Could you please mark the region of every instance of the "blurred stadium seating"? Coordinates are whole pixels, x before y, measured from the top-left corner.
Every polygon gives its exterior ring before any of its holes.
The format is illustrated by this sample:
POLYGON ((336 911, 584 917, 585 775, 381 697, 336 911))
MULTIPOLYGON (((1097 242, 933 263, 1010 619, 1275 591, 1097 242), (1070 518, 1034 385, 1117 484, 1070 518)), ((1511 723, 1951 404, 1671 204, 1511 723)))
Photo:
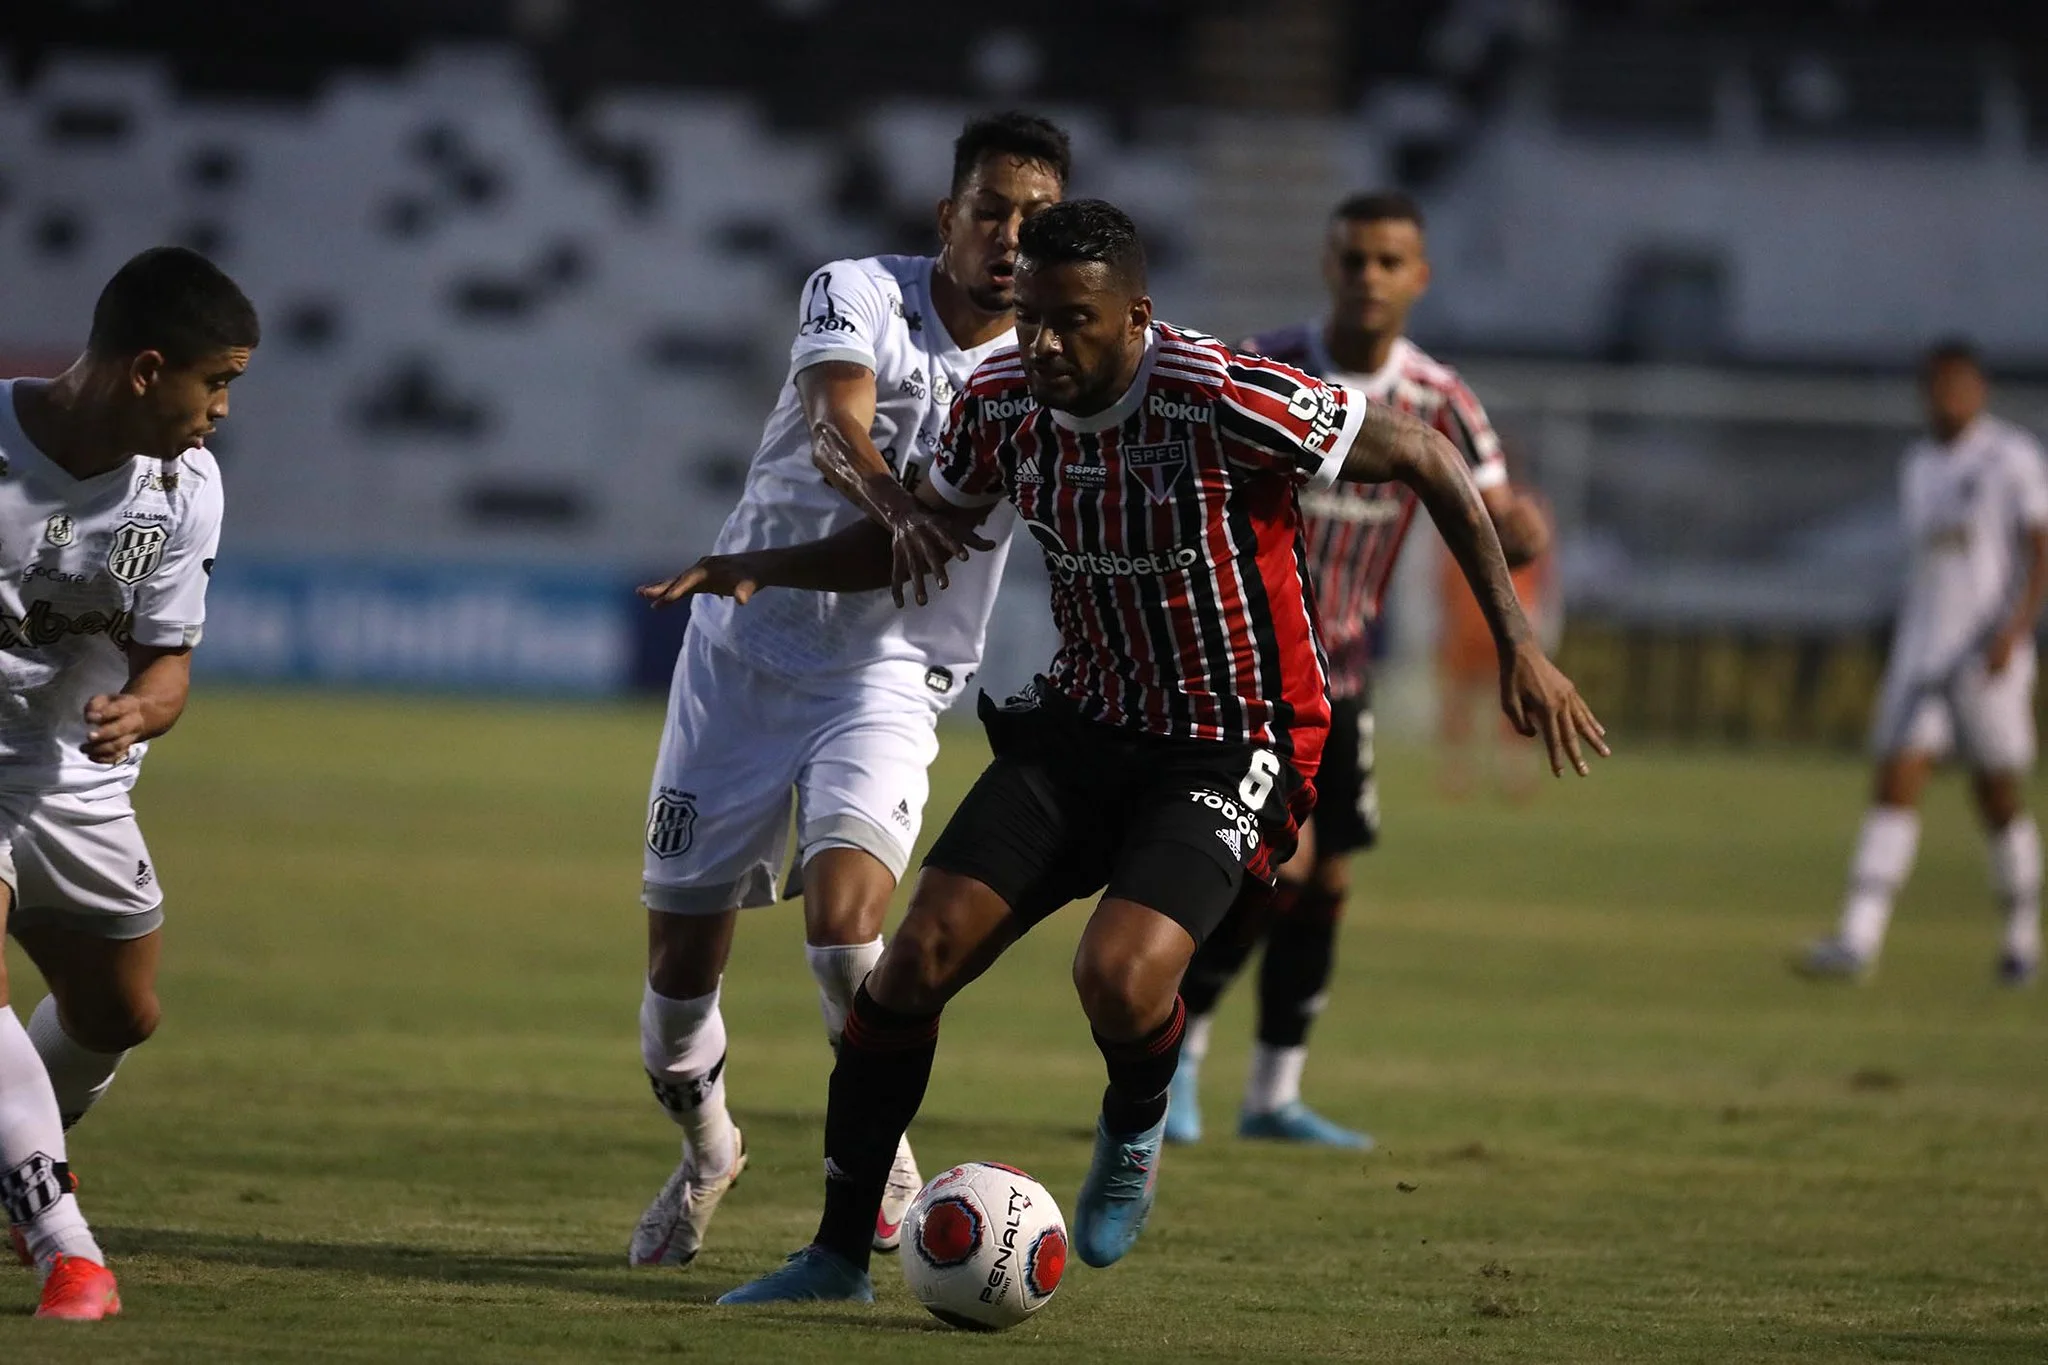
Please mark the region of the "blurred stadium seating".
MULTIPOLYGON (((263 306, 269 339, 223 436, 237 553, 251 558, 531 564, 617 579, 706 546, 729 506, 782 371, 795 291, 805 271, 834 256, 926 248, 954 131, 970 109, 1021 102, 1057 115, 1075 134, 1079 191, 1116 197, 1149 231, 1162 314, 1231 337, 1318 308, 1313 248, 1326 205, 1361 184, 1405 183, 1427 204, 1438 284, 1416 319, 1422 342, 1464 367, 1561 510, 1571 606, 1624 623, 1863 631, 1888 605, 1892 458, 1915 422, 1906 374, 1919 347, 1940 332, 1974 334, 2003 369, 2048 374, 2048 266, 2037 224, 2048 220, 2048 47, 2008 6, 1864 2, 1849 26, 1834 3, 1447 0, 1374 14, 1319 0, 1240 8, 1122 1, 1093 8, 1086 43, 1043 14, 970 22, 925 0, 880 10, 820 0, 719 8, 434 1, 358 7, 311 27, 286 6, 47 6, 8 36, 0 98, 0 349, 24 366, 63 363, 105 276, 141 245, 182 240, 220 258, 263 306), (233 24, 239 61, 214 39, 233 24)), ((1020 562, 996 650, 1021 669, 1040 648, 1037 565, 1020 562)), ((1397 606, 1397 650, 1428 634, 1427 565, 1416 564, 1397 606)), ((2015 385, 2001 402, 2020 421, 2048 419, 2048 392, 2015 385)))

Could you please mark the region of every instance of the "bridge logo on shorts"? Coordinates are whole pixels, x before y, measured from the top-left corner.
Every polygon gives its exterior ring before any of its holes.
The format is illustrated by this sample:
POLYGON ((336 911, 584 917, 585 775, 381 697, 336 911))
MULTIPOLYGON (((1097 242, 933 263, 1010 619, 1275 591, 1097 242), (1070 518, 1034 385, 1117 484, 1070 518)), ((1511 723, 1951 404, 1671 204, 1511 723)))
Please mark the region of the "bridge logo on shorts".
POLYGON ((1168 501, 1179 478, 1191 465, 1191 448, 1186 442, 1170 442, 1158 444, 1126 446, 1121 453, 1127 472, 1142 488, 1149 503, 1159 505, 1168 501))
POLYGON ((691 847, 697 812, 694 794, 662 788, 652 801, 646 836, 649 849, 659 858, 666 859, 683 853, 691 847))
POLYGON ((114 535, 107 562, 109 574, 123 583, 134 584, 146 578, 159 567, 170 534, 164 526, 131 519, 123 522, 114 535))

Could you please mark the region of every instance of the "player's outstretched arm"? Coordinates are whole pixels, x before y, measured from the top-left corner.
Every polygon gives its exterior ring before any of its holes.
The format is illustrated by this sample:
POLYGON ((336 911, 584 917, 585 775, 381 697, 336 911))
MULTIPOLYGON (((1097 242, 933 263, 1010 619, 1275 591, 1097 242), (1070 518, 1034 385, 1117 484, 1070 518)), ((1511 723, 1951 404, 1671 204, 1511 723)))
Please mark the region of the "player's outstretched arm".
POLYGON ((131 674, 120 693, 97 695, 88 701, 83 714, 89 728, 82 752, 96 763, 113 764, 124 759, 134 744, 154 738, 168 731, 180 717, 189 697, 191 648, 166 649, 132 644, 127 649, 131 674))
MULTIPOLYGON (((672 605, 699 594, 726 596, 743 605, 761 588, 781 587, 836 592, 859 592, 890 588, 897 606, 905 605, 904 586, 914 584, 915 603, 926 606, 929 597, 924 574, 932 574, 941 590, 949 586, 943 558, 934 567, 905 552, 903 537, 865 519, 830 536, 791 547, 707 556, 675 577, 639 587, 637 593, 656 608, 672 605)), ((971 549, 988 550, 994 545, 973 530, 985 513, 969 513, 951 509, 921 488, 921 504, 971 549)))
POLYGON ((1580 743, 1604 756, 1609 753, 1602 726, 1570 682, 1544 655, 1518 600, 1491 516, 1458 450, 1440 432, 1386 405, 1374 403, 1367 406, 1339 477, 1352 482, 1400 481, 1416 491, 1467 579, 1491 629, 1501 661, 1503 709, 1520 734, 1543 737, 1554 773, 1561 774, 1567 760, 1582 776, 1589 772, 1580 743))
POLYGON ((992 548, 989 544, 913 496, 869 438, 875 415, 875 374, 866 367, 849 361, 829 361, 807 367, 795 377, 811 435, 813 463, 825 481, 872 520, 889 531, 900 555, 908 558, 918 579, 930 574, 944 582, 944 564, 967 558, 970 550, 992 548))
POLYGON ((1985 663, 1992 674, 2002 673, 2020 643, 2032 637, 2048 595, 2048 527, 2029 526, 2024 537, 2027 568, 2023 586, 2010 617, 1994 634, 1987 645, 1985 663))

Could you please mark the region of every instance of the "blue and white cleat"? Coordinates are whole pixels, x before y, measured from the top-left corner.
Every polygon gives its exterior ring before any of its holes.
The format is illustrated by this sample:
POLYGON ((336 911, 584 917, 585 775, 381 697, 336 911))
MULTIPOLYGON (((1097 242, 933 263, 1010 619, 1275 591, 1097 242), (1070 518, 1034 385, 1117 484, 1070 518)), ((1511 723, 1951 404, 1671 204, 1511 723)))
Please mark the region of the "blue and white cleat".
POLYGON ((1073 1237, 1074 1249, 1085 1264, 1097 1268, 1109 1267, 1123 1257, 1136 1242, 1154 1202, 1159 1158, 1167 1120, 1137 1134, 1124 1137, 1111 1136, 1098 1118, 1093 1159, 1077 1197, 1073 1237))
POLYGON ((834 1252, 814 1243, 789 1256, 783 1266, 722 1295, 716 1302, 720 1305, 742 1305, 820 1301, 873 1303, 874 1296, 870 1275, 834 1252))
POLYGON ((1240 1111, 1238 1135, 1246 1139, 1269 1140, 1358 1151, 1371 1150, 1375 1145, 1374 1139, 1367 1133, 1348 1129, 1316 1113, 1299 1100, 1294 1100, 1275 1110, 1264 1112, 1240 1111))
POLYGON ((1198 1143, 1202 1136, 1202 1121, 1199 1106, 1199 1079, 1200 1063, 1183 1052, 1169 1086, 1169 1104, 1165 1123, 1164 1138, 1166 1142, 1178 1145, 1198 1143))
POLYGON ((1811 943, 1793 962, 1793 970, 1802 976, 1814 980, 1859 981, 1867 979, 1875 968, 1874 960, 1854 948, 1838 936, 1811 943))
POLYGON ((2008 951, 2001 955, 1997 968, 1997 981, 2003 986, 2011 988, 2023 988, 2032 985, 2038 972, 2039 962, 2038 957, 2031 957, 2008 951))

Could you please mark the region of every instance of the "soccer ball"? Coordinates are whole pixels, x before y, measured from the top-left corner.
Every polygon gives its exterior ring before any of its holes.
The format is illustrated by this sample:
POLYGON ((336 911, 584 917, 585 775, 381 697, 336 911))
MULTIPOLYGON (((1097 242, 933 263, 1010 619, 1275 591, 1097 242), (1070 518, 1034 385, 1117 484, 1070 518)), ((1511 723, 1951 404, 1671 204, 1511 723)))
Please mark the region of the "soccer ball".
POLYGON ((1067 1258, 1068 1242, 1063 1218, 1053 1198, 1041 1184, 1013 1166, 979 1162, 955 1166, 925 1184, 905 1214, 902 1266, 910 1291, 933 1315, 952 1326, 979 1331, 999 1331, 1017 1325, 1047 1302, 1060 1284, 1067 1258))

